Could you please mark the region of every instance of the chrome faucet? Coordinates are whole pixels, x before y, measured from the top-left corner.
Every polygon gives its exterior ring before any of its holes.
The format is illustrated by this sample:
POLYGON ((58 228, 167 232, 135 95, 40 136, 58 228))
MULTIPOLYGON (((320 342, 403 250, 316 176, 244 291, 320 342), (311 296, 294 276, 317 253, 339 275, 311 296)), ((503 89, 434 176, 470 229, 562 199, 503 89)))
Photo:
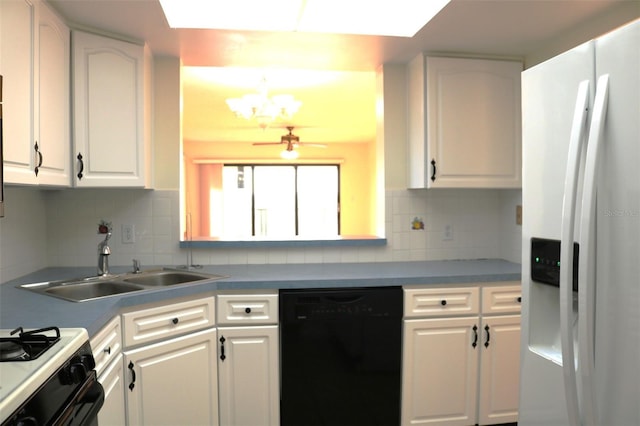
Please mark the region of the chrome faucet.
POLYGON ((138 274, 141 273, 141 264, 139 260, 137 259, 133 259, 133 272, 134 274, 138 274))
POLYGON ((98 264, 97 271, 99 276, 105 276, 109 274, 109 266, 108 257, 111 253, 110 246, 109 248, 108 241, 111 236, 111 232, 107 232, 104 241, 100 242, 98 246, 98 264))

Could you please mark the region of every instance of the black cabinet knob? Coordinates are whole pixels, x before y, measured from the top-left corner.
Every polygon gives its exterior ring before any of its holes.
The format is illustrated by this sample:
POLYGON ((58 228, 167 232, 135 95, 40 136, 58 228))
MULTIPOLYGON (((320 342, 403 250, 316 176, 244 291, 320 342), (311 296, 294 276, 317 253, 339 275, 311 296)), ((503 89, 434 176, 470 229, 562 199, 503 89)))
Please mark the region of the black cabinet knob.
POLYGON ((520 303, 521 303, 522 299, 522 297, 517 297, 517 302, 520 303))
POLYGON ((251 308, 250 307, 246 307, 245 309, 245 313, 248 314, 252 313, 251 312, 251 308))
POLYGON ((177 318, 173 318, 172 321, 173 324, 177 324, 179 323, 179 319, 176 317, 177 318))
POLYGON ((446 306, 447 302, 446 300, 441 300, 441 302, 440 302, 442 306, 446 306))

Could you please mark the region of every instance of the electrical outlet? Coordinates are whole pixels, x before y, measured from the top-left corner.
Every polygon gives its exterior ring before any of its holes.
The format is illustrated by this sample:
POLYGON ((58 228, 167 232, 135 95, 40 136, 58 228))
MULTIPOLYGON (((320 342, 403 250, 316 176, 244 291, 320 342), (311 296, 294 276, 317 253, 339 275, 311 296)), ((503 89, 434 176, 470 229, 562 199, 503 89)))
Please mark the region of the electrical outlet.
POLYGON ((453 240, 453 229, 452 225, 448 224, 444 226, 442 238, 443 241, 448 241, 453 240))
POLYGON ((517 205, 516 208, 516 225, 522 225, 522 205, 517 205))
POLYGON ((125 244, 130 244, 135 243, 135 225, 131 224, 123 224, 122 227, 122 243, 125 244))

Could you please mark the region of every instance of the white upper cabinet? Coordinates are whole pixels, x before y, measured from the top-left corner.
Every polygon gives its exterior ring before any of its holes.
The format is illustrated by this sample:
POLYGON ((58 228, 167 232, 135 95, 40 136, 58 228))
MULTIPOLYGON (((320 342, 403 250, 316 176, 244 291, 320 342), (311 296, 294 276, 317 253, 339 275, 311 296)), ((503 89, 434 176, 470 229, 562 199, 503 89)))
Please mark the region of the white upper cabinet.
POLYGON ((410 188, 521 188, 521 134, 520 75, 523 64, 513 61, 419 56, 409 64, 408 74, 409 128, 409 175, 408 180, 410 188))
POLYGON ((37 124, 39 151, 37 160, 39 169, 38 179, 39 184, 46 184, 64 186, 71 186, 70 173, 71 169, 70 154, 71 141, 70 136, 70 31, 60 18, 43 3, 39 10, 38 48, 38 79, 39 91, 37 124))
POLYGON ((73 31, 73 108, 74 120, 73 137, 74 145, 73 160, 75 165, 73 182, 75 186, 86 187, 148 187, 150 172, 150 125, 151 59, 148 47, 87 33, 73 31))
POLYGON ((34 120, 34 89, 33 85, 36 56, 34 50, 36 39, 35 29, 36 15, 36 3, 27 0, 0 1, 1 37, 1 72, 3 76, 3 118, 4 178, 6 183, 36 183, 34 168, 35 163, 33 126, 34 120))
POLYGON ((49 9, 47 5, 37 0, 2 0, 0 4, 0 72, 3 76, 4 170, 6 184, 17 184, 70 186, 69 92, 69 30, 59 17, 49 9))

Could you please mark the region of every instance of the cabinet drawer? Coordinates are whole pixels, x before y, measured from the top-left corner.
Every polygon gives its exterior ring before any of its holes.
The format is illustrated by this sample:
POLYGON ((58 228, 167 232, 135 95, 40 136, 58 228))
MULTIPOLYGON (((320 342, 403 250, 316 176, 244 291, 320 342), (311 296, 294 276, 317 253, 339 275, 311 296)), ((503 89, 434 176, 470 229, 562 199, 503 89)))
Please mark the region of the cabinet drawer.
POLYGON ((479 314, 479 290, 477 287, 451 288, 440 288, 435 288, 413 289, 414 288, 405 289, 404 300, 404 317, 425 317, 476 314, 479 314))
POLYGON ((90 341, 91 346, 96 365, 95 369, 99 376, 114 358, 115 359, 120 353, 122 349, 122 337, 120 316, 113 319, 96 334, 90 341))
POLYGON ((484 287, 482 290, 482 312, 486 314, 520 313, 521 309, 521 285, 515 285, 496 286, 484 287))
POLYGON ((251 324, 277 324, 278 320, 278 294, 241 294, 237 295, 218 295, 218 325, 227 325, 236 324, 240 325, 251 324))
POLYGON ((215 301, 213 297, 199 299, 146 309, 123 314, 122 319, 124 331, 124 346, 129 347, 150 342, 204 329, 215 325, 215 301))

